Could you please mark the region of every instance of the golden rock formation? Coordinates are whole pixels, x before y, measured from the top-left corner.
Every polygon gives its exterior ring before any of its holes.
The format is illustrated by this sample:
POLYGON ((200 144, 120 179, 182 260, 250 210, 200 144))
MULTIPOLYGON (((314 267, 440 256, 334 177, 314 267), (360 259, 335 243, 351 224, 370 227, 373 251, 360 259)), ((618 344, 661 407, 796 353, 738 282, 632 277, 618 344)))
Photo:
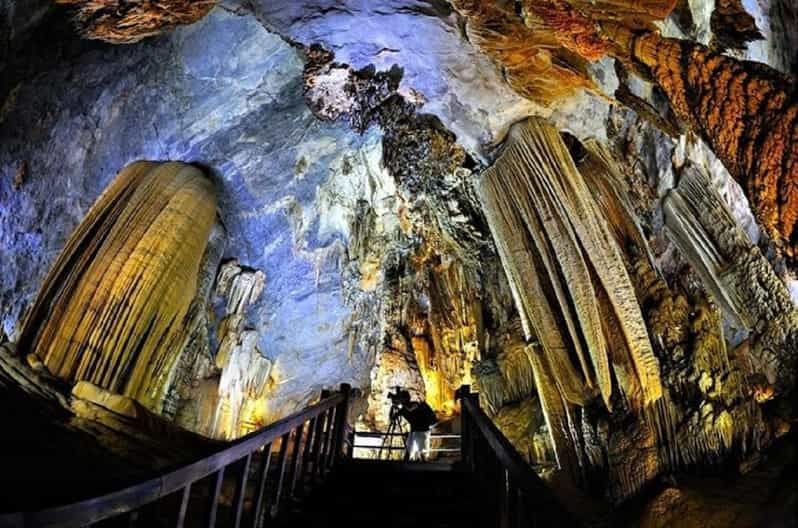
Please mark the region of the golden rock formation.
POLYGON ((506 404, 519 402, 535 394, 534 374, 528 348, 520 337, 520 330, 517 337, 513 335, 504 343, 500 347, 500 352, 496 358, 491 358, 477 362, 473 368, 481 405, 489 415, 496 416, 506 404))
POLYGON ((557 381, 557 385, 565 400, 575 404, 584 404, 597 389, 609 408, 612 390, 604 319, 615 318, 625 343, 646 404, 656 400, 661 392, 658 364, 653 354, 641 312, 620 251, 605 220, 556 129, 542 121, 533 119, 514 127, 504 151, 497 161, 484 175, 481 191, 486 214, 529 338, 537 338, 557 381), (608 299, 609 313, 601 314, 598 291, 608 299))
POLYGON ((197 287, 197 272, 217 213, 213 183, 195 167, 181 163, 136 162, 123 169, 94 205, 72 235, 50 271, 25 322, 19 344, 20 353, 35 353, 52 374, 70 383, 84 380, 115 393, 132 397, 155 412, 159 412, 174 363, 180 351, 177 345, 188 309, 197 287))
POLYGON ((773 240, 782 247, 787 257, 793 260, 798 256, 798 101, 794 83, 770 67, 761 64, 734 59, 695 43, 663 37, 653 32, 637 34, 622 26, 609 24, 605 27, 607 35, 619 45, 612 53, 617 57, 646 67, 665 93, 677 115, 691 126, 710 146, 745 192, 759 221, 773 240))
POLYGON ((261 427, 277 418, 270 415, 267 396, 272 385, 273 362, 262 354, 258 345, 258 333, 247 324, 247 313, 250 306, 258 301, 265 285, 265 275, 262 271, 244 266, 234 259, 219 263, 220 258, 211 258, 217 264, 203 286, 209 290, 194 301, 205 310, 218 302, 224 312, 218 323, 212 316, 198 317, 200 323, 196 329, 199 334, 189 338, 181 356, 179 367, 175 369, 174 391, 176 399, 174 413, 176 420, 181 426, 209 437, 228 440, 235 439, 261 427), (219 347, 212 351, 207 334, 208 325, 213 328, 219 347), (210 285, 215 285, 215 290, 211 293, 210 285))
POLYGON ((117 44, 134 43, 148 37, 155 36, 179 26, 197 22, 210 12, 219 0, 139 0, 132 2, 121 0, 54 0, 59 4, 66 5, 74 10, 74 22, 83 36, 90 39, 95 39, 117 44))
POLYGON ((771 383, 777 383, 782 389, 791 388, 798 349, 798 314, 786 285, 779 279, 769 262, 738 225, 706 175, 692 168, 684 172, 677 188, 669 192, 663 203, 667 233, 702 278, 704 283, 720 307, 742 327, 752 332, 750 353, 759 359, 760 368, 769 376, 771 383))
POLYGON ((596 88, 587 71, 587 63, 601 58, 609 51, 611 44, 599 30, 599 23, 606 21, 617 23, 634 30, 654 28, 652 22, 664 19, 674 9, 675 0, 528 0, 521 2, 521 12, 517 13, 518 2, 503 0, 453 0, 453 7, 466 19, 466 30, 469 40, 493 60, 501 69, 509 85, 522 96, 544 104, 549 104, 582 88, 592 90, 596 88))
MULTIPOLYGON (((534 119, 514 126, 499 160, 484 174, 480 191, 488 221, 530 344, 525 349, 534 377, 534 386, 541 404, 558 466, 578 481, 593 459, 603 460, 599 440, 590 442, 596 449, 587 449, 585 440, 595 428, 582 425, 584 407, 601 394, 606 411, 617 403, 630 402, 638 410, 658 400, 662 393, 660 371, 622 251, 627 244, 640 243, 639 254, 646 255, 647 247, 634 224, 623 226, 624 220, 607 214, 593 196, 597 190, 587 185, 558 132, 544 121, 534 119)), ((480 375, 480 384, 491 383, 497 406, 509 378, 499 372, 488 379, 480 375)))
MULTIPOLYGON (((663 375, 663 398, 638 413, 633 405, 624 415, 634 414, 637 419, 621 421, 621 426, 610 424, 606 442, 609 494, 617 500, 627 497, 662 472, 675 470, 698 464, 711 464, 733 453, 741 458, 766 442, 769 434, 748 380, 754 372, 749 356, 728 350, 724 337, 721 314, 704 294, 688 295, 679 288, 669 286, 656 270, 630 204, 624 201, 630 194, 618 166, 605 147, 594 141, 587 141, 578 168, 596 197, 602 213, 614 228, 613 233, 622 248, 648 328, 660 351, 663 375)), ((721 206, 721 198, 709 199, 713 192, 708 182, 702 181, 695 196, 699 203, 681 213, 680 218, 685 224, 686 236, 703 248, 712 237, 700 224, 708 220, 711 225, 708 229, 724 240, 714 244, 725 249, 700 249, 706 253, 696 258, 718 263, 720 254, 740 254, 741 246, 734 236, 746 237, 721 206), (726 214, 718 216, 719 206, 726 214)), ((732 262, 719 263, 718 276, 735 275, 732 262)), ((627 398, 628 393, 622 372, 616 368, 615 372, 627 398)), ((666 223, 672 209, 667 203, 675 198, 669 196, 666 201, 666 223)), ((682 188, 691 179, 689 169, 683 176, 682 188)), ((751 272, 745 277, 757 291, 756 280, 750 281, 751 272)))
POLYGON ((570 95, 580 88, 594 89, 594 83, 588 79, 585 60, 561 46, 554 29, 545 25, 542 21, 536 26, 528 27, 516 13, 513 3, 505 0, 453 0, 452 5, 466 20, 466 30, 469 41, 491 58, 501 69, 509 85, 522 96, 541 103, 549 103, 561 97, 570 95))

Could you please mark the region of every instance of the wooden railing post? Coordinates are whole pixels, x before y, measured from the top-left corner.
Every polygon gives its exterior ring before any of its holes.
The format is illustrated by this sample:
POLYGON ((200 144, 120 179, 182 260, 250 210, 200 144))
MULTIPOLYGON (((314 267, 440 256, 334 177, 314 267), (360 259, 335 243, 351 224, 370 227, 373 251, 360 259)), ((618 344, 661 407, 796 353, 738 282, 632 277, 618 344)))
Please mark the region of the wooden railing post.
POLYGON ((281 497, 282 497, 285 473, 288 456, 288 448, 291 435, 291 431, 284 434, 281 438, 280 448, 278 458, 278 465, 276 489, 274 500, 271 506, 271 513, 272 517, 277 515, 279 513, 281 497))
POLYGON ((327 414, 323 413, 317 417, 316 426, 316 431, 314 435, 313 446, 313 463, 312 478, 314 481, 321 476, 320 465, 321 465, 322 455, 324 444, 323 440, 326 415, 327 414))
POLYGON ((207 528, 214 528, 216 525, 216 521, 218 509, 218 502, 224 478, 225 471, 225 467, 221 467, 215 474, 211 484, 210 500, 207 524, 207 528))
POLYGON ((308 430, 303 453, 301 467, 299 477, 299 486, 297 491, 300 495, 304 493, 305 487, 305 482, 311 460, 314 454, 313 452, 313 448, 316 442, 317 428, 317 417, 312 417, 308 425, 308 430))
POLYGON ((339 463, 343 457, 344 448, 346 437, 351 385, 345 383, 340 385, 340 391, 344 399, 339 403, 334 432, 334 441, 332 463, 335 464, 339 463))
POLYGON ((332 453, 335 418, 338 407, 332 407, 325 412, 325 421, 326 425, 323 436, 322 452, 321 456, 320 465, 321 476, 325 477, 330 466, 330 460, 332 457, 332 453))
POLYGON ((476 469, 476 459, 474 429, 473 420, 462 400, 471 400, 478 408, 479 404, 478 394, 471 393, 470 385, 462 385, 456 393, 456 398, 461 399, 461 460, 473 473, 476 469))
POLYGON ((263 455, 255 500, 256 500, 253 512, 253 517, 252 528, 262 528, 268 511, 267 507, 268 503, 267 494, 266 496, 268 474, 271 462, 272 450, 272 443, 270 442, 264 446, 263 455))
POLYGON ((296 429, 292 455, 293 456, 290 469, 290 473, 288 495, 291 499, 295 497, 297 478, 298 480, 299 475, 301 456, 302 441, 306 424, 302 424, 296 429))
POLYGON ((240 466, 238 469, 239 473, 237 475, 235 493, 233 505, 234 509, 234 528, 240 528, 243 514, 243 505, 246 492, 246 487, 249 474, 249 470, 252 458, 252 453, 249 453, 239 462, 240 466))

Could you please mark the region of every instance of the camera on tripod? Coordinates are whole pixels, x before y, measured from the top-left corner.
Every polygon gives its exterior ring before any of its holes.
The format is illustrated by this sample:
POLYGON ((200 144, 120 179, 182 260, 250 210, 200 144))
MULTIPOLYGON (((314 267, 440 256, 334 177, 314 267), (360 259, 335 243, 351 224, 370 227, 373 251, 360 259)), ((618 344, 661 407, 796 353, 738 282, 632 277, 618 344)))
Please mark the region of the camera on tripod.
POLYGON ((408 390, 402 388, 398 386, 393 387, 393 392, 389 391, 387 395, 391 402, 392 411, 394 408, 401 409, 405 405, 411 401, 411 396, 408 390))
POLYGON ((387 396, 391 403, 389 414, 390 423, 388 429, 378 453, 378 458, 383 458, 383 454, 388 458, 392 458, 392 451, 396 449, 404 449, 408 432, 405 429, 402 418, 401 411, 411 403, 411 397, 409 391, 398 386, 394 386, 392 391, 388 391, 387 396), (395 439, 399 440, 399 446, 395 446, 395 439))

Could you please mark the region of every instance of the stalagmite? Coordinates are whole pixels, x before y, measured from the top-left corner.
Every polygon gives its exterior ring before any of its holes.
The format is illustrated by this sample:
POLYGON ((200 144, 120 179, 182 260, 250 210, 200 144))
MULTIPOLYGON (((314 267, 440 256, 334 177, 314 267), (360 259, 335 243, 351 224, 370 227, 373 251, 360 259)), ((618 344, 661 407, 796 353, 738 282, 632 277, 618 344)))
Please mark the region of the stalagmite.
MULTIPOLYGON (((265 284, 264 272, 241 266, 235 259, 222 264, 217 277, 216 294, 225 300, 225 314, 218 328, 219 347, 215 355, 215 365, 219 372, 217 391, 219 397, 214 400, 215 406, 212 411, 210 435, 219 438, 233 439, 264 425, 262 400, 266 397, 273 363, 263 355, 258 346, 258 333, 246 325, 246 310, 259 299, 265 284)), ((207 423, 207 419, 201 417, 200 421, 207 423)))
POLYGON ((764 256, 737 224, 722 199, 705 174, 692 167, 685 171, 677 188, 669 192, 663 203, 667 233, 701 276, 704 283, 720 306, 744 328, 753 331, 753 352, 770 350, 776 363, 768 368, 770 372, 778 376, 778 385, 783 388, 791 386, 798 349, 798 315, 787 289, 764 256))
POLYGON ((745 192, 759 221, 774 241, 782 246, 786 255, 793 261, 798 255, 798 101, 795 86, 790 80, 766 65, 734 59, 695 43, 663 37, 653 32, 637 34, 619 25, 605 24, 606 35, 619 45, 613 53, 619 59, 646 67, 665 93, 678 116, 689 124, 710 146, 745 192))
POLYGON ((85 380, 112 392, 130 396, 158 413, 179 348, 176 343, 197 286, 197 272, 217 213, 213 183, 193 166, 180 163, 136 162, 126 167, 98 199, 73 234, 51 269, 25 322, 19 344, 21 353, 34 352, 52 374, 71 383, 85 380))
POLYGON ((484 175, 481 190, 485 211, 523 319, 528 323, 527 336, 539 339, 563 397, 572 403, 583 404, 594 386, 599 389, 608 408, 612 391, 604 328, 599 313, 598 290, 605 295, 612 310, 602 317, 615 317, 631 357, 646 403, 656 400, 661 392, 657 360, 653 354, 641 313, 619 249, 558 132, 540 120, 530 120, 513 128, 504 151, 496 163, 484 175), (579 367, 573 364, 574 355, 579 367))

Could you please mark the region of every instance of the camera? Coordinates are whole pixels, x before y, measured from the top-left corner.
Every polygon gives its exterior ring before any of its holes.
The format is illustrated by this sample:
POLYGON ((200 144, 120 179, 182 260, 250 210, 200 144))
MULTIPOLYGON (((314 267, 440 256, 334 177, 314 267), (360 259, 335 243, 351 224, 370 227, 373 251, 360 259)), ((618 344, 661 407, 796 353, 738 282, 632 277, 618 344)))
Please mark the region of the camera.
POLYGON ((398 386, 393 388, 393 392, 389 391, 387 394, 388 398, 390 399, 393 406, 397 406, 401 407, 403 403, 404 404, 410 401, 411 397, 409 391, 398 386))
POLYGON ((390 416, 391 420, 398 416, 400 410, 411 401, 411 397, 409 391, 398 386, 393 388, 393 392, 388 391, 387 396, 391 402, 390 416))

